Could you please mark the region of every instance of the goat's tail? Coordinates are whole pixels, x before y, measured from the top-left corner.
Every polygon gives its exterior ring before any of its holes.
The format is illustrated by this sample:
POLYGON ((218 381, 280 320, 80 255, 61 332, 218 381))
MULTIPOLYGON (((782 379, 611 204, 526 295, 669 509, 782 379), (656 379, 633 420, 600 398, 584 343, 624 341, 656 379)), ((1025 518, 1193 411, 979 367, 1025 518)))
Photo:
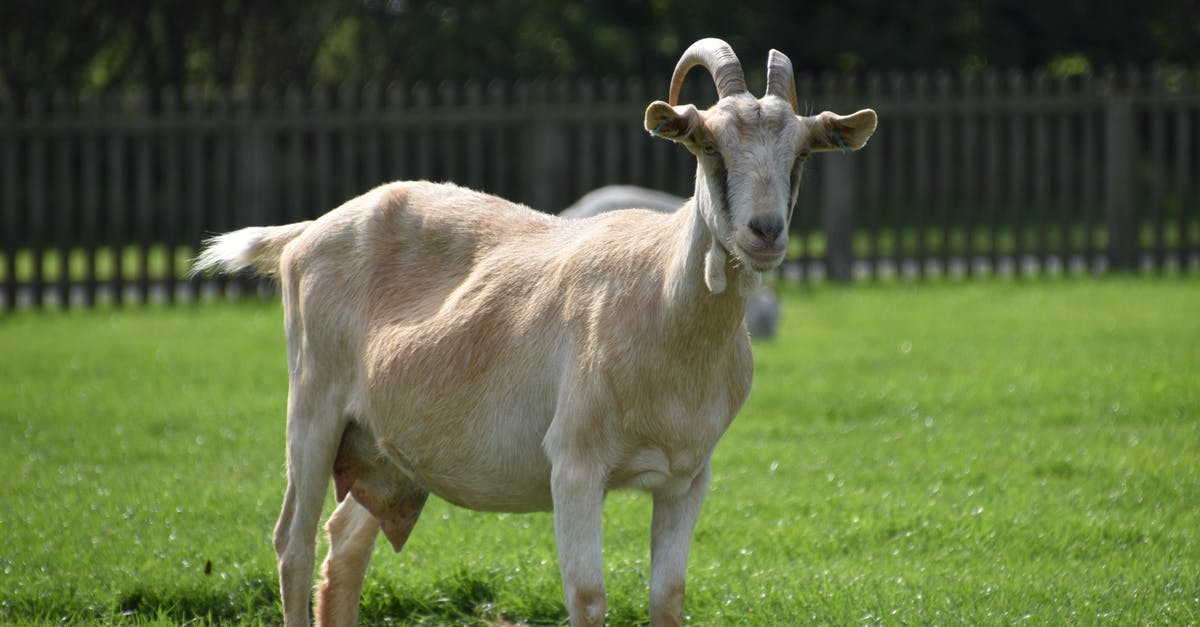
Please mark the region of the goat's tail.
POLYGON ((274 274, 278 272, 281 257, 284 247, 307 229, 313 222, 307 221, 280 226, 260 227, 249 227, 216 236, 205 241, 205 246, 193 263, 191 271, 192 276, 211 270, 230 273, 249 267, 262 274, 274 274))

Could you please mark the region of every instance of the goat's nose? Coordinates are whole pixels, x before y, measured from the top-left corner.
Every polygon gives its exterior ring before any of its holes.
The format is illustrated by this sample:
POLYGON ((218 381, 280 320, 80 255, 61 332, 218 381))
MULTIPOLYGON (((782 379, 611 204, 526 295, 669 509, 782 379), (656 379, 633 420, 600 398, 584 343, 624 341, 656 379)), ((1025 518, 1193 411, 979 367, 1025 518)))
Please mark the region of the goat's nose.
POLYGON ((784 228, 784 224, 782 220, 777 217, 771 216, 758 216, 751 219, 748 225, 751 231, 767 246, 773 246, 784 228))

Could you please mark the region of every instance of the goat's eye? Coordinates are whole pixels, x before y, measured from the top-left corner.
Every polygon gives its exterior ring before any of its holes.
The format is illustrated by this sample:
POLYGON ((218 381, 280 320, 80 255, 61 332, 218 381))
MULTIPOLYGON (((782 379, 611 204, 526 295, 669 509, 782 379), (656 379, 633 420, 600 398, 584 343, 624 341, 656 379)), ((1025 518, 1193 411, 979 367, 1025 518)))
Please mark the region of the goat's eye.
POLYGON ((704 154, 711 156, 718 154, 718 150, 715 144, 712 140, 705 139, 702 143, 702 150, 704 154))
POLYGON ((806 149, 801 149, 797 154, 797 160, 802 162, 807 159, 811 155, 810 151, 806 149))

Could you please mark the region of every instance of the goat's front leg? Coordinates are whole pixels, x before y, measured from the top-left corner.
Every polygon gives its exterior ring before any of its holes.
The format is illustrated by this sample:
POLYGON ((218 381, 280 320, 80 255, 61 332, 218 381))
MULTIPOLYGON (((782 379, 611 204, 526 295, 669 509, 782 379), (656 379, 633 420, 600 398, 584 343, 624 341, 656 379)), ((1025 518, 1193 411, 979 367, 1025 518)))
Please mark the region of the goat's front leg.
POLYGON ((710 466, 707 460, 688 488, 682 493, 655 493, 653 503, 651 548, 650 623, 655 627, 681 625, 685 588, 686 568, 692 537, 709 481, 710 466))
POLYGON ((598 626, 603 624, 607 608, 603 574, 602 539, 602 511, 604 499, 604 472, 571 462, 554 463, 551 481, 555 529, 565 599, 572 627, 598 626))

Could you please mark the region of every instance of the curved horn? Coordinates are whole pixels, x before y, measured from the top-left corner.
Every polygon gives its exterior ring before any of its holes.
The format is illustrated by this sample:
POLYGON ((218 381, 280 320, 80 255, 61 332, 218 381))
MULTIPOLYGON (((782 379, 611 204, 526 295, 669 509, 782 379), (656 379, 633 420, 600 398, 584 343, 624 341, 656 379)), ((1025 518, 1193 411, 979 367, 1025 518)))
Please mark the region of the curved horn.
POLYGON ((732 48, 725 42, 719 39, 709 38, 697 41, 686 50, 677 64, 671 79, 669 105, 676 106, 683 80, 688 71, 698 65, 703 66, 712 75, 717 88, 718 98, 747 91, 743 70, 732 48))
POLYGON ((791 104, 796 114, 800 114, 795 88, 793 68, 789 58, 777 50, 771 49, 768 56, 766 88, 766 95, 773 95, 788 100, 791 104))

